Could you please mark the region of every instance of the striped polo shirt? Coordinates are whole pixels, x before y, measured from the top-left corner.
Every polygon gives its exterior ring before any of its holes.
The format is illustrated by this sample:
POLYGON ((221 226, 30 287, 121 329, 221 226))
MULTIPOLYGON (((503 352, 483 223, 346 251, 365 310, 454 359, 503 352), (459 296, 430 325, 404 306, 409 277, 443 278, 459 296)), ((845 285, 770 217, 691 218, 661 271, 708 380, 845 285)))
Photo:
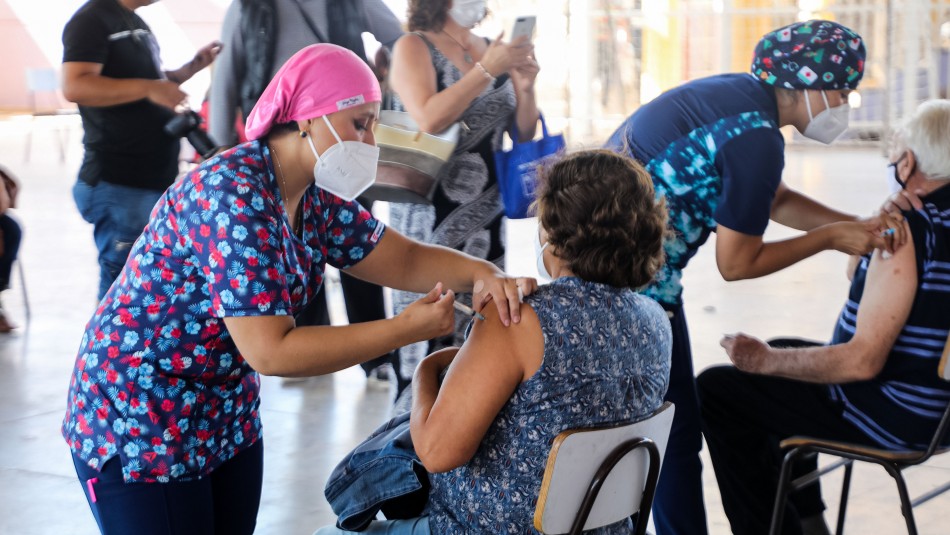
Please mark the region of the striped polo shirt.
MULTIPOLYGON (((829 386, 832 398, 842 404, 843 418, 857 427, 880 446, 889 449, 919 449, 930 442, 939 419, 950 400, 950 383, 938 378, 937 367, 950 331, 950 185, 925 196, 923 210, 903 213, 910 227, 916 249, 918 284, 909 318, 900 333, 880 374, 872 380, 829 386)), ((862 259, 854 275, 848 299, 839 317, 832 343, 845 343, 853 336, 869 262, 868 255, 862 259)))

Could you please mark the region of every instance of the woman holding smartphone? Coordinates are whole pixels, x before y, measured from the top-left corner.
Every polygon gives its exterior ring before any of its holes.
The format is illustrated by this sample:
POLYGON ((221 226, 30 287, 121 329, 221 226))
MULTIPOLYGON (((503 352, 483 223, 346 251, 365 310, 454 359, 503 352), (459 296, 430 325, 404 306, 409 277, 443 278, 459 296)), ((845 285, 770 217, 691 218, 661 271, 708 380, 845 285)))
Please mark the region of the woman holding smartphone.
MULTIPOLYGON (((460 120, 464 126, 454 154, 441 170, 432 205, 394 204, 391 210, 391 227, 416 240, 457 249, 502 267, 505 253, 503 211, 495 173, 493 152, 501 147, 502 134, 516 124, 521 141, 533 138, 539 114, 535 98, 535 82, 539 67, 533 56, 533 48, 526 36, 506 43, 502 35, 491 41, 475 35, 472 30, 487 14, 485 0, 410 0, 408 10, 409 33, 396 42, 393 54, 391 77, 395 108, 409 113, 424 132, 437 133, 460 120)), ((408 381, 421 357, 441 348, 460 345, 468 317, 456 313, 456 329, 452 335, 412 345, 400 350, 401 374, 408 381)), ((394 291, 394 307, 397 313, 417 299, 419 295, 394 291)), ((397 408, 408 408, 409 394, 397 398, 397 408)), ((460 299, 467 301, 470 296, 462 295, 460 299)))

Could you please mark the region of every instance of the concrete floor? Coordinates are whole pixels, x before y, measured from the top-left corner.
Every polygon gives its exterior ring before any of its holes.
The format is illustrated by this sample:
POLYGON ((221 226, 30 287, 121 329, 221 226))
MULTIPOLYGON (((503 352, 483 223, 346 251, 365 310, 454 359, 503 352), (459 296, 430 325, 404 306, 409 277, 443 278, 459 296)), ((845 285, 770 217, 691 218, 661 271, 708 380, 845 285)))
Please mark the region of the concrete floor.
MULTIPOLYGON (((69 119, 32 125, 22 120, 0 120, 0 162, 19 176, 23 184, 18 214, 26 231, 22 253, 33 320, 27 324, 19 280, 2 297, 9 316, 22 327, 12 334, 0 336, 0 439, 0 535, 95 534, 95 527, 74 474, 67 448, 59 433, 68 380, 79 338, 94 304, 97 272, 90 228, 77 214, 70 193, 81 158, 80 127, 69 119), (62 160, 56 138, 66 133, 62 160), (33 143, 27 155, 27 133, 33 129, 33 143)), ((387 417, 390 392, 386 386, 366 381, 358 368, 293 384, 264 377, 262 408, 266 441, 264 489, 257 534, 306 534, 334 519, 322 495, 324 480, 339 458, 387 417)), ((715 268, 711 243, 694 259, 686 273, 686 300, 697 370, 728 360, 717 344, 721 334, 741 330, 760 337, 791 335, 827 339, 846 293, 845 260, 840 254, 824 253, 773 276, 754 281, 724 283, 715 268)), ((787 155, 787 183, 842 209, 858 213, 871 213, 885 194, 883 157, 872 148, 791 148, 787 155)), ((902 533, 903 526, 893 485, 880 469, 861 467, 855 473, 848 522, 849 533, 902 533)), ((534 258, 530 241, 533 219, 510 224, 510 273, 534 274, 534 258)), ((949 496, 944 496, 916 510, 921 534, 950 533, 949 496)), ((907 473, 913 495, 950 478, 950 455, 907 473)), ((711 534, 729 533, 713 474, 707 459, 705 481, 711 534)), ((828 519, 836 512, 835 495, 840 475, 827 477, 828 519)), ((775 238, 789 234, 785 229, 771 228, 767 237, 775 238)))

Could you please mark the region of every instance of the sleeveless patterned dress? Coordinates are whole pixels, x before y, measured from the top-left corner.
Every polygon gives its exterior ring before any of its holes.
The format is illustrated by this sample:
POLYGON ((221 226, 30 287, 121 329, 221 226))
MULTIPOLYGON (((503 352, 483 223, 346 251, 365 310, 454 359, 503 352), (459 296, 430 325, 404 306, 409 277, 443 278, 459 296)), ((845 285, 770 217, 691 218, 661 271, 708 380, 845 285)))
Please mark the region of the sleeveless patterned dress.
MULTIPOLYGON (((474 457, 467 464, 448 472, 431 474, 428 512, 432 534, 535 534, 533 516, 549 451, 555 437, 566 429, 595 427, 641 420, 660 407, 668 386, 672 335, 669 320, 661 307, 651 299, 635 292, 564 276, 541 287, 525 300, 537 313, 545 341, 542 365, 532 377, 520 384, 487 431, 474 457)), ((633 532, 628 520, 590 532, 600 535, 627 534, 633 532)))
MULTIPOLYGON (((503 268, 505 249, 505 225, 494 165, 494 151, 501 148, 503 135, 513 122, 516 106, 515 90, 509 76, 505 74, 498 78, 493 86, 489 86, 472 102, 459 119, 462 123, 460 139, 453 155, 441 170, 432 206, 417 204, 390 204, 390 227, 418 241, 450 247, 482 259, 486 259, 503 268)), ((399 352, 402 378, 410 380, 419 361, 429 353, 445 347, 461 345, 469 318, 457 313, 455 335, 403 347, 399 352)), ((427 44, 436 73, 438 91, 442 91, 460 80, 464 74, 430 42, 423 36, 417 33, 427 44)), ((421 296, 412 292, 393 291, 393 312, 397 314, 421 296)), ((397 403, 397 407, 409 410, 408 387, 397 403)), ((405 111, 397 94, 394 98, 394 110, 405 111)), ((457 299, 470 304, 471 294, 460 294, 457 299)))

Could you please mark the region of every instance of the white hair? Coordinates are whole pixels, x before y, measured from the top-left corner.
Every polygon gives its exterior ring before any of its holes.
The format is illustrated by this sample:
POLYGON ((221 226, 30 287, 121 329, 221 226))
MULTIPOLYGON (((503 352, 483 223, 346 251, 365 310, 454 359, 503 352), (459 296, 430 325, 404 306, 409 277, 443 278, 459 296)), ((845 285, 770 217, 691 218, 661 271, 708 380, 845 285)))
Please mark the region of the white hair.
POLYGON ((913 115, 906 120, 901 128, 897 133, 896 140, 898 148, 907 149, 913 152, 917 161, 917 167, 928 179, 937 180, 943 180, 950 179, 950 100, 944 99, 937 99, 927 101, 921 104, 913 115))

